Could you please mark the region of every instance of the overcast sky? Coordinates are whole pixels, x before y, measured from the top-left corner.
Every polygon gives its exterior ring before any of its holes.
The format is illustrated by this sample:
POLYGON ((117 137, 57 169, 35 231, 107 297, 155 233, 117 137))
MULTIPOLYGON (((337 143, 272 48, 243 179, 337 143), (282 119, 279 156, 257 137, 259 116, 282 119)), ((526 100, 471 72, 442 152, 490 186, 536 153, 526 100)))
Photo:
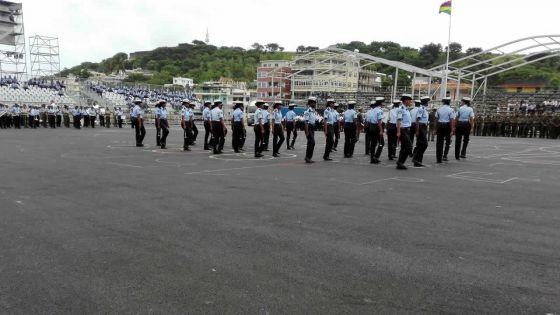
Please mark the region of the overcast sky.
MULTIPOLYGON (((97 62, 120 52, 128 53, 140 50, 149 50, 162 46, 172 46, 197 39, 203 40, 208 26, 211 44, 219 46, 240 46, 248 49, 255 41, 263 44, 275 42, 291 51, 300 45, 325 47, 331 44, 356 40, 368 43, 372 41, 393 41, 416 48, 431 42, 447 45, 448 15, 438 14, 439 6, 445 0, 352 0, 338 1, 272 0, 203 0, 199 1, 179 0, 58 0, 54 1, 36 0, 22 0, 27 36, 36 35, 55 36, 60 39, 61 67, 70 67, 85 61, 97 62)), ((560 34, 560 0, 513 1, 509 0, 453 0, 453 20, 452 41, 460 42, 464 48, 473 47, 489 48, 505 42, 527 36, 538 35, 560 34)))

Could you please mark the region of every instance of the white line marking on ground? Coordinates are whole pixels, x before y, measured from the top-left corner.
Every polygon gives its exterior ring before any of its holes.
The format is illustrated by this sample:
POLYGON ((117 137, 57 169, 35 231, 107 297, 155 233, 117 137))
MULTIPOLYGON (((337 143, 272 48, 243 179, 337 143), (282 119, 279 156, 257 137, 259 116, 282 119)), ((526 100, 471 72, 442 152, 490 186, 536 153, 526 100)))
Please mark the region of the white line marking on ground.
POLYGON ((496 173, 480 172, 473 171, 471 172, 462 172, 446 176, 446 177, 464 180, 476 182, 484 182, 498 184, 504 184, 511 181, 518 179, 517 177, 513 177, 508 179, 494 179, 482 177, 480 176, 491 176, 496 173))
POLYGON ((195 172, 191 172, 183 173, 186 175, 207 174, 207 173, 222 172, 232 171, 241 170, 255 169, 262 168, 274 167, 285 166, 291 166, 296 165, 293 163, 285 163, 281 164, 271 164, 267 165, 253 166, 241 167, 225 169, 207 170, 199 171, 195 172))
POLYGON ((109 164, 119 166, 135 168, 144 168, 141 166, 134 165, 121 163, 111 162, 106 163, 109 164))

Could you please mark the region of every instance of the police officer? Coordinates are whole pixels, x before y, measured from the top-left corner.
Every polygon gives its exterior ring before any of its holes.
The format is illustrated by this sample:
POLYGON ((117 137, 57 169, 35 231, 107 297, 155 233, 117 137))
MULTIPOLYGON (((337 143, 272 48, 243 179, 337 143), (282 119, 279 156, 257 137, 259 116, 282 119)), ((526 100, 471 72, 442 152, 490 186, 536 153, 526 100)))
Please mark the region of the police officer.
POLYGON ((102 107, 100 107, 99 110, 99 121, 100 127, 105 127, 105 119, 106 109, 102 107))
POLYGON ((160 113, 163 100, 159 100, 156 104, 155 106, 154 113, 155 120, 156 136, 156 144, 158 147, 161 146, 161 128, 162 130, 160 123, 160 113))
POLYGON ((90 118, 88 108, 86 105, 82 111, 82 113, 84 121, 84 126, 85 128, 89 128, 90 124, 90 118))
POLYGON ((97 115, 97 110, 96 108, 92 106, 88 110, 89 119, 91 127, 91 128, 95 128, 95 124, 97 115))
POLYGON ((6 124, 7 118, 7 111, 4 105, 2 104, 0 104, 0 129, 6 129, 7 127, 7 122, 6 124))
POLYGON ((254 129, 255 137, 254 150, 255 158, 263 157, 262 153, 263 145, 263 139, 265 130, 264 129, 264 124, 262 111, 262 107, 265 102, 258 101, 254 104, 257 108, 254 114, 254 129))
POLYGON ((388 159, 393 160, 396 156, 396 149, 398 144, 397 129, 397 116, 399 109, 400 101, 393 101, 393 105, 389 113, 387 129, 388 151, 388 159))
POLYGON ((46 128, 48 127, 48 112, 47 108, 45 104, 42 104, 42 106, 40 112, 41 118, 41 122, 43 127, 46 128))
POLYGON ((184 142, 183 147, 184 151, 190 151, 189 146, 193 144, 192 135, 192 127, 194 123, 193 113, 190 109, 189 104, 190 106, 190 101, 185 98, 182 102, 183 106, 181 112, 181 126, 183 130, 184 142))
POLYGON ((432 109, 429 115, 429 122, 428 139, 429 141, 433 142, 435 138, 437 124, 436 113, 436 108, 432 109))
POLYGON ((66 105, 65 104, 62 113, 63 111, 63 121, 64 125, 66 128, 70 128, 70 114, 69 107, 66 105))
POLYGON ((51 101, 51 103, 53 107, 56 111, 56 127, 61 127, 62 125, 62 108, 54 103, 54 101, 51 101))
POLYGON ((380 162, 379 158, 380 158, 384 145, 383 130, 383 120, 384 116, 382 108, 381 108, 385 99, 382 97, 377 97, 370 105, 371 109, 366 112, 365 117, 365 121, 369 135, 370 143, 369 154, 370 152, 370 164, 379 164, 380 162))
POLYGON ((428 105, 431 98, 427 96, 426 97, 422 97, 420 101, 421 103, 416 112, 415 116, 412 116, 412 120, 416 122, 416 129, 415 133, 416 139, 416 146, 414 150, 413 158, 413 162, 415 167, 425 167, 422 163, 424 154, 427 149, 428 145, 428 128, 429 120, 428 105))
POLYGON ((295 104, 289 104, 289 109, 284 118, 285 118, 286 132, 287 133, 286 138, 287 150, 292 150, 294 149, 294 145, 297 138, 297 115, 294 110, 295 106, 295 104), (293 138, 290 143, 290 140, 293 133, 293 138))
POLYGON ((14 104, 12 108, 12 117, 15 130, 16 129, 21 129, 21 121, 20 119, 21 109, 18 104, 14 104))
POLYGON ((49 105, 48 108, 48 123, 50 128, 56 128, 56 109, 54 109, 52 105, 49 105))
POLYGON ((334 111, 336 112, 337 120, 334 126, 334 142, 333 146, 332 151, 337 151, 337 147, 340 139, 340 136, 341 128, 343 128, 343 116, 338 103, 334 103, 334 111))
POLYGON ((358 115, 354 108, 355 108, 356 102, 351 100, 348 104, 348 109, 344 113, 344 131, 345 135, 344 154, 344 158, 352 158, 354 151, 355 143, 357 142, 358 124, 358 115))
POLYGON ((161 137, 160 141, 161 149, 166 149, 166 142, 169 132, 168 116, 168 112, 166 108, 166 105, 167 101, 163 99, 159 101, 160 106, 158 118, 158 123, 161 129, 162 134, 161 137))
POLYGON ((324 117, 323 124, 323 128, 326 139, 326 144, 324 153, 323 158, 326 161, 332 161, 330 154, 332 151, 334 143, 334 130, 335 126, 338 126, 338 113, 334 110, 334 106, 335 102, 334 99, 328 99, 326 104, 326 108, 323 115, 324 117))
POLYGON ((315 130, 315 126, 317 119, 317 113, 315 110, 317 102, 316 97, 310 97, 307 102, 308 108, 304 113, 305 128, 305 132, 307 140, 307 146, 305 158, 305 161, 308 165, 315 162, 312 160, 315 144, 314 134, 315 130))
POLYGON ((29 110, 26 104, 24 104, 21 111, 20 121, 24 126, 24 128, 28 128, 29 126, 29 110))
POLYGON ((243 102, 234 102, 234 106, 235 110, 233 112, 231 121, 232 127, 232 147, 236 153, 240 153, 242 149, 242 141, 244 134, 245 127, 244 124, 244 114, 243 110, 244 104, 243 102))
POLYGON ((206 101, 205 103, 204 101, 204 108, 202 114, 203 123, 205 131, 204 142, 204 150, 210 150, 209 143, 209 138, 211 134, 211 123, 210 110, 211 102, 206 101))
MULTIPOLYGON (((413 103, 414 103, 414 107, 410 109, 410 114, 412 119, 412 123, 410 129, 410 136, 412 147, 415 148, 414 144, 416 135, 416 120, 418 109, 421 104, 421 100, 414 100, 413 103)), ((410 156, 412 159, 414 152, 414 148, 410 156)))
POLYGON ((453 110, 450 106, 451 100, 448 96, 442 99, 443 106, 438 109, 436 113, 437 124, 437 128, 436 132, 437 136, 436 149, 436 160, 439 165, 443 161, 448 161, 447 157, 450 147, 451 140, 451 136, 454 132, 455 127, 454 124, 454 114, 453 110), (444 146, 444 140, 445 142, 445 149, 444 146))
POLYGON ((460 158, 466 159, 466 152, 470 137, 471 130, 473 130, 474 124, 474 112, 471 106, 471 99, 467 97, 462 97, 462 105, 459 109, 456 119, 456 131, 455 152, 455 156, 456 160, 460 160, 460 158))
POLYGON ((130 116, 131 120, 134 124, 136 145, 138 147, 144 147, 143 142, 146 132, 144 125, 144 111, 141 105, 142 101, 138 98, 135 98, 133 104, 134 102, 134 106, 132 109, 130 116))
POLYGON ((285 139, 284 134, 284 128, 282 124, 283 120, 282 113, 281 114, 282 103, 277 101, 274 105, 274 109, 271 116, 271 125, 270 127, 272 131, 273 135, 273 157, 279 157, 279 151, 285 139))
POLYGON ((105 124, 106 128, 110 128, 111 124, 111 111, 108 106, 106 106, 105 111, 105 124))
POLYGON ((190 140, 190 145, 194 145, 198 135, 198 129, 195 122, 195 116, 194 112, 195 106, 194 102, 189 101, 188 105, 188 109, 192 118, 193 122, 192 123, 192 128, 191 126, 192 133, 191 131, 192 136, 190 140))
POLYGON ((118 128, 122 128, 123 120, 123 110, 119 107, 118 107, 115 112, 115 117, 117 121, 118 128))
POLYGON ((265 132, 263 136, 263 147, 264 145, 263 151, 267 152, 268 150, 269 152, 269 143, 271 127, 270 124, 270 117, 269 106, 268 102, 263 104, 263 109, 262 113, 265 132))
POLYGON ((78 106, 74 106, 76 107, 72 110, 73 120, 73 124, 74 128, 79 129, 81 128, 81 122, 80 124, 81 116, 81 111, 79 107, 78 106))
POLYGON ((210 113, 212 124, 212 130, 214 141, 214 145, 213 154, 221 154, 225 143, 225 135, 227 131, 224 121, 224 117, 223 112, 221 108, 223 105, 222 101, 216 100, 214 103, 214 107, 210 113))
POLYGON ((37 107, 36 106, 32 106, 30 112, 30 118, 29 116, 30 121, 29 123, 31 128, 35 129, 38 127, 39 115, 39 111, 37 107))
POLYGON ((403 94, 401 98, 402 103, 399 107, 397 114, 397 137, 400 141, 401 145, 396 169, 405 170, 408 168, 403 164, 407 161, 406 160, 412 151, 412 144, 410 138, 410 127, 412 123, 412 119, 410 115, 410 111, 408 109, 413 103, 411 95, 407 94, 403 94))

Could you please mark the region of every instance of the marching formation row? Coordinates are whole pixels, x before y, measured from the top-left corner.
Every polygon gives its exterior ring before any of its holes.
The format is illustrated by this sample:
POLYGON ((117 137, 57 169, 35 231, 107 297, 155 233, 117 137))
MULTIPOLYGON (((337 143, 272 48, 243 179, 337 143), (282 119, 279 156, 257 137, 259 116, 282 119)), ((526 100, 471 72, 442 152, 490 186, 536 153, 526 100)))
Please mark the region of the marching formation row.
MULTIPOLYGON (((387 123, 384 123, 384 98, 378 98, 370 104, 371 108, 365 114, 363 127, 366 135, 366 154, 370 155, 371 164, 378 164, 385 144, 384 134, 387 134, 389 160, 397 159, 397 169, 406 169, 406 158, 411 157, 415 167, 423 167, 424 154, 428 146, 429 97, 425 97, 415 103, 411 95, 403 94, 400 101, 394 103, 388 114, 387 123), (401 145, 398 157, 396 150, 399 141, 401 145), (412 146, 416 138, 416 147, 412 146)), ((287 114, 282 116, 281 103, 273 103, 273 111, 269 112, 267 103, 256 102, 257 109, 255 113, 253 130, 255 135, 254 152, 255 159, 263 157, 263 152, 268 150, 269 135, 273 134, 272 155, 278 158, 283 142, 287 143, 287 150, 292 150, 297 136, 295 105, 290 105, 287 114)), ((462 105, 456 113, 450 106, 451 99, 445 98, 442 106, 435 112, 437 141, 436 148, 436 159, 438 164, 447 161, 452 135, 456 135, 455 150, 455 159, 466 158, 467 148, 475 117, 469 98, 462 98, 462 105)), ((323 116, 323 132, 326 138, 326 143, 323 159, 331 162, 330 154, 336 150, 338 136, 342 130, 345 136, 344 147, 344 158, 352 158, 362 125, 358 120, 358 114, 355 108, 356 102, 349 102, 347 110, 342 114, 343 119, 339 121, 339 114, 334 100, 328 98, 323 116)), ((224 119, 221 101, 205 103, 202 114, 205 129, 204 150, 212 149, 214 154, 221 154, 223 149, 228 131, 224 119)), ((307 143, 305 162, 312 164, 315 145, 315 127, 318 115, 316 111, 317 99, 311 96, 303 116, 307 143)), ((232 134, 232 145, 235 152, 243 151, 246 135, 245 116, 243 103, 234 103, 234 111, 231 118, 232 134)), ((193 104, 188 100, 183 100, 181 125, 184 132, 184 150, 189 151, 198 133, 194 121, 193 104)), ((157 104, 155 115, 157 145, 164 149, 169 132, 168 113, 165 100, 160 100, 157 104)), ((144 112, 145 106, 140 99, 135 99, 130 116, 135 129, 136 146, 142 147, 146 131, 144 125, 144 112)))

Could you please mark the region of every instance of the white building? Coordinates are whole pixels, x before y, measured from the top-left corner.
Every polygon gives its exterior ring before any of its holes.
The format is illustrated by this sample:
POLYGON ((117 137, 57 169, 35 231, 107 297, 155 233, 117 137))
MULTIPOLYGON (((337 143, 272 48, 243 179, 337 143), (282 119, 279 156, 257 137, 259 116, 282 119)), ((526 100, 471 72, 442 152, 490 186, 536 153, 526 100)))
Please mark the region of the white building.
POLYGON ((173 85, 179 85, 185 87, 190 87, 190 88, 194 87, 194 80, 189 78, 178 77, 174 77, 173 80, 173 85))

